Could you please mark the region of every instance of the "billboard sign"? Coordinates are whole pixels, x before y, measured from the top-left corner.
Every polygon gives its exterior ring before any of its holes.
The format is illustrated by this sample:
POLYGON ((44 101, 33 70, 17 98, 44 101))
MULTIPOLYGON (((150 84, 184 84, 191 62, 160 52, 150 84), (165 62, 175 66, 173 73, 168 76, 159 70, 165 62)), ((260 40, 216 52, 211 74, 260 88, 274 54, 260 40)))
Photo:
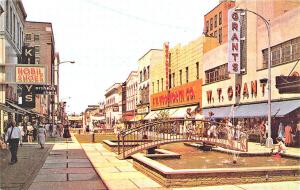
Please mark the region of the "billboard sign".
POLYGON ((16 65, 16 83, 23 84, 46 84, 46 79, 45 74, 46 76, 46 70, 44 66, 38 65, 33 66, 23 65, 16 65))
POLYGON ((240 74, 240 63, 241 59, 240 44, 240 31, 241 27, 240 20, 240 13, 234 10, 236 9, 233 8, 231 9, 229 9, 228 14, 228 72, 232 74, 240 74))

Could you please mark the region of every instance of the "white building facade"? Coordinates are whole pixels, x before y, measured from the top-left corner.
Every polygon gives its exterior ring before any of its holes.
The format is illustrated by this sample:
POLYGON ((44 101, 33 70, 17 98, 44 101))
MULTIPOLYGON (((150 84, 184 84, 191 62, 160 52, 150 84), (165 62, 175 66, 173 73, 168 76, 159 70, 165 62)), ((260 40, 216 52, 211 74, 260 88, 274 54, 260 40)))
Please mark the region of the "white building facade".
POLYGON ((122 117, 122 84, 120 83, 115 83, 115 84, 108 88, 105 93, 105 118, 107 127, 108 127, 112 128, 122 117))

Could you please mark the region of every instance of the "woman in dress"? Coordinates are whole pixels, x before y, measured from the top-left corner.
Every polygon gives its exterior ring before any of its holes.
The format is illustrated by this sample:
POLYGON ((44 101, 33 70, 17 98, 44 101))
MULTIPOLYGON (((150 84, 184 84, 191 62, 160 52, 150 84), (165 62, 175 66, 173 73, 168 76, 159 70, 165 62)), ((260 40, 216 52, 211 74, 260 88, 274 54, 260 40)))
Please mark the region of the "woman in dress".
POLYGON ((28 122, 27 127, 27 133, 28 139, 28 143, 32 143, 33 139, 33 127, 30 122, 28 122))
POLYGON ((65 138, 67 143, 68 139, 69 138, 71 137, 69 129, 69 127, 70 126, 66 125, 65 124, 63 134, 63 138, 65 138))
POLYGON ((38 125, 37 135, 38 137, 38 143, 40 144, 41 148, 41 149, 45 149, 44 148, 46 137, 46 130, 43 125, 38 125))
POLYGON ((285 133, 285 142, 286 146, 291 146, 292 144, 292 128, 290 124, 290 123, 286 126, 285 127, 285 131, 284 129, 285 133))

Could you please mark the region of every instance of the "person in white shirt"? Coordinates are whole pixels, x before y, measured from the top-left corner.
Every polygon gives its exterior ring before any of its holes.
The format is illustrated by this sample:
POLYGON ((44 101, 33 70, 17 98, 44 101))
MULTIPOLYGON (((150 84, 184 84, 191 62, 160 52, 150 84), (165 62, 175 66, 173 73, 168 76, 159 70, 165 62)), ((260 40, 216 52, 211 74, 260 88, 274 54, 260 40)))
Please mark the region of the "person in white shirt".
POLYGON ((15 164, 17 161, 17 153, 18 149, 19 141, 21 137, 21 132, 19 128, 15 126, 17 125, 16 124, 13 120, 12 122, 9 122, 7 126, 8 128, 8 129, 5 136, 5 141, 9 143, 9 147, 11 154, 11 160, 10 164, 15 164))
POLYGON ((20 142, 20 146, 22 146, 23 142, 24 134, 25 136, 24 129, 22 122, 20 122, 18 128, 20 129, 21 135, 20 142))

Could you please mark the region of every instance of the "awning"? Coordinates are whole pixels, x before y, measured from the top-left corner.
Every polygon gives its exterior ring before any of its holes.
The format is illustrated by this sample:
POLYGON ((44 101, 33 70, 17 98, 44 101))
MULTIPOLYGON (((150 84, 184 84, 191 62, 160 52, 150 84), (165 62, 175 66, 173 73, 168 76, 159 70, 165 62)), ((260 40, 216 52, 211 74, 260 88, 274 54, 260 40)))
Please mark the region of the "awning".
MULTIPOLYGON (((236 106, 234 108, 231 106, 224 107, 214 108, 203 109, 203 110, 205 117, 208 117, 208 114, 211 110, 214 114, 214 117, 217 118, 232 117, 236 118, 240 118, 261 117, 266 117, 268 112, 268 104, 266 103, 261 103, 257 104, 253 104, 236 106)), ((300 100, 290 100, 288 101, 272 102, 271 105, 271 116, 274 117, 282 117, 299 108, 300 108, 300 100)))
MULTIPOLYGON (((254 104, 238 106, 236 109, 234 116, 235 117, 260 117, 267 116, 268 110, 268 104, 266 103, 261 103, 259 104, 254 104)), ((271 116, 280 117, 282 117, 295 110, 300 107, 300 100, 289 100, 291 101, 272 102, 271 105, 271 116)))
POLYGON ((158 111, 151 111, 142 119, 146 120, 155 119, 156 118, 158 113, 159 113, 159 109, 158 111))
POLYGON ((13 113, 15 113, 22 114, 22 113, 10 108, 4 104, 0 103, 0 110, 2 110, 6 112, 13 113))
POLYGON ((31 114, 33 113, 29 111, 23 108, 22 108, 19 106, 15 104, 8 102, 7 102, 9 106, 10 106, 15 109, 19 112, 31 114))
POLYGON ((214 113, 214 117, 216 118, 220 118, 231 117, 230 114, 231 116, 231 112, 232 106, 229 106, 225 107, 211 108, 203 109, 203 113, 206 119, 207 118, 209 117, 209 112, 213 112, 214 113))
POLYGON ((189 107, 185 107, 177 108, 176 111, 171 114, 170 113, 170 118, 184 118, 184 114, 185 115, 188 108, 190 108, 192 112, 193 111, 198 107, 196 106, 187 106, 189 107))
POLYGON ((124 116, 123 119, 127 121, 131 121, 134 117, 135 116, 124 116))

